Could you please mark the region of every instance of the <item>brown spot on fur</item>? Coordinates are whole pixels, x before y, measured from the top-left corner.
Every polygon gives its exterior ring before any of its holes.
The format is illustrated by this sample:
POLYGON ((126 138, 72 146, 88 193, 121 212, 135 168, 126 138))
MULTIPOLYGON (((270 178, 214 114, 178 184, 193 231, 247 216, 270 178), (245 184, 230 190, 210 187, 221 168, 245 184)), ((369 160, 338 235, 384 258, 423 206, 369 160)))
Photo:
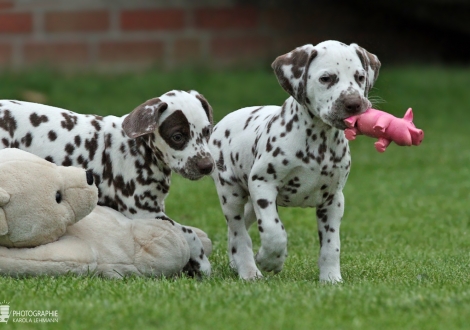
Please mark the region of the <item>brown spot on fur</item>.
POLYGON ((32 113, 30 116, 30 120, 31 124, 35 127, 37 127, 42 123, 44 123, 48 121, 48 120, 47 116, 44 115, 38 116, 37 113, 32 113))
POLYGON ((9 132, 10 137, 13 137, 15 131, 17 127, 17 123, 15 119, 9 110, 4 110, 3 112, 3 116, 0 120, 0 128, 2 128, 8 132, 9 132))
POLYGON ((174 112, 162 122, 159 128, 159 132, 161 136, 168 145, 172 148, 176 150, 183 150, 186 146, 190 138, 190 126, 188 121, 185 115, 180 109, 174 112), (177 141, 176 136, 179 136, 177 141))
POLYGON ((55 141, 57 138, 57 134, 53 131, 52 130, 48 132, 48 137, 50 141, 55 141))

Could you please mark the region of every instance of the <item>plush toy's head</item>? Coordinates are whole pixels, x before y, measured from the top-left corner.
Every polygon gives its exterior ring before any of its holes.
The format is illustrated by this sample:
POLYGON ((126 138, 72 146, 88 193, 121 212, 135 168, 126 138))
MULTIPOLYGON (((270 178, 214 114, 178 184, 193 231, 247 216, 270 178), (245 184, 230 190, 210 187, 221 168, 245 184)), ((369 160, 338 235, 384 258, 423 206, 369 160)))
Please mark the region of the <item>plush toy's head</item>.
POLYGON ((72 225, 87 215, 95 208, 98 198, 97 188, 93 183, 93 177, 91 173, 79 168, 58 166, 24 151, 12 148, 0 150, 0 245, 8 247, 31 247, 55 241, 65 233, 67 226, 72 225))

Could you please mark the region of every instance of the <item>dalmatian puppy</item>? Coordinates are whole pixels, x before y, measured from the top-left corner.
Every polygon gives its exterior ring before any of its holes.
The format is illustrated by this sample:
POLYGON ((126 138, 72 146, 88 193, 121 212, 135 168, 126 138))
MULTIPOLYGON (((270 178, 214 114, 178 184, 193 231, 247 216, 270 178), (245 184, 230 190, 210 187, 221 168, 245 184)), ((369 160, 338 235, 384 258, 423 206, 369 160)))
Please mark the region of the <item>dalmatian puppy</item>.
POLYGON ((235 268, 241 278, 249 280, 263 277, 260 270, 278 272, 282 269, 287 253, 287 235, 277 211, 277 206, 315 207, 320 241, 319 269, 321 281, 334 282, 342 281, 340 270, 340 240, 339 231, 345 203, 342 191, 347 179, 351 164, 348 142, 344 137, 345 118, 362 113, 371 105, 368 99, 368 94, 378 76, 380 63, 376 56, 355 44, 348 45, 335 41, 325 41, 315 46, 307 44, 277 58, 272 65, 281 87, 291 95, 282 106, 261 106, 244 108, 229 114, 216 125, 210 139, 210 150, 216 161, 216 169, 213 174, 219 198, 228 226, 228 251, 231 265, 235 268), (261 240, 261 246, 255 257, 252 250, 252 242, 247 229, 256 222, 261 240))
POLYGON ((212 108, 204 97, 195 91, 186 92, 175 90, 141 104, 129 114, 122 117, 78 114, 70 111, 40 104, 9 100, 0 100, 0 148, 18 148, 32 153, 58 165, 82 167, 92 172, 99 191, 99 204, 113 208, 130 218, 158 218, 168 220, 184 232, 191 250, 191 258, 187 271, 210 274, 210 264, 204 252, 201 241, 193 230, 171 220, 165 213, 164 201, 169 192, 171 175, 174 171, 191 180, 196 180, 212 172, 214 165, 207 143, 212 130, 212 108))

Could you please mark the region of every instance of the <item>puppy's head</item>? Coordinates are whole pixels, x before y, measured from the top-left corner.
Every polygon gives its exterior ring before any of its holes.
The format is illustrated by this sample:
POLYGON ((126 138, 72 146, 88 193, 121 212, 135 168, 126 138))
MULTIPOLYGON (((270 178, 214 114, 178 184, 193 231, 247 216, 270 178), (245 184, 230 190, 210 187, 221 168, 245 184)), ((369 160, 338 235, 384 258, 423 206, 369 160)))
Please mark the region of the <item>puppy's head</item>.
POLYGON ((204 97, 196 91, 185 92, 181 91, 171 91, 158 98, 151 99, 136 108, 124 119, 122 127, 129 138, 136 138, 142 136, 147 137, 149 145, 156 150, 170 168, 184 177, 192 180, 196 180, 211 173, 214 167, 214 162, 207 145, 212 129, 212 108, 204 97))
POLYGON ((326 124, 339 129, 345 129, 344 119, 353 115, 357 115, 368 109, 371 105, 367 97, 378 76, 381 65, 377 57, 355 44, 347 45, 337 41, 326 41, 314 46, 309 44, 299 47, 292 51, 279 57, 273 62, 272 67, 281 86, 301 104, 309 110, 310 115, 321 118, 326 124))

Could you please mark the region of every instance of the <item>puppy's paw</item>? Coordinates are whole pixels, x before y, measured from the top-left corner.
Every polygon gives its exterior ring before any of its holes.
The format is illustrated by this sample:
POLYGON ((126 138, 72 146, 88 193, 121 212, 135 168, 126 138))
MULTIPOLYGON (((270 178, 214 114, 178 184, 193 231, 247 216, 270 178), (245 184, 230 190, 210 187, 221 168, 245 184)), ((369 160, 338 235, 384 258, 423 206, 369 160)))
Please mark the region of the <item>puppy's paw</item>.
POLYGON ((277 273, 281 271, 283 267, 284 262, 287 256, 287 250, 285 249, 280 252, 275 252, 267 253, 266 250, 261 247, 259 251, 256 255, 255 259, 259 267, 264 271, 277 273))
POLYGON ((254 270, 242 272, 239 273, 240 278, 244 279, 245 280, 252 281, 260 279, 264 278, 263 277, 262 273, 257 269, 254 270))

